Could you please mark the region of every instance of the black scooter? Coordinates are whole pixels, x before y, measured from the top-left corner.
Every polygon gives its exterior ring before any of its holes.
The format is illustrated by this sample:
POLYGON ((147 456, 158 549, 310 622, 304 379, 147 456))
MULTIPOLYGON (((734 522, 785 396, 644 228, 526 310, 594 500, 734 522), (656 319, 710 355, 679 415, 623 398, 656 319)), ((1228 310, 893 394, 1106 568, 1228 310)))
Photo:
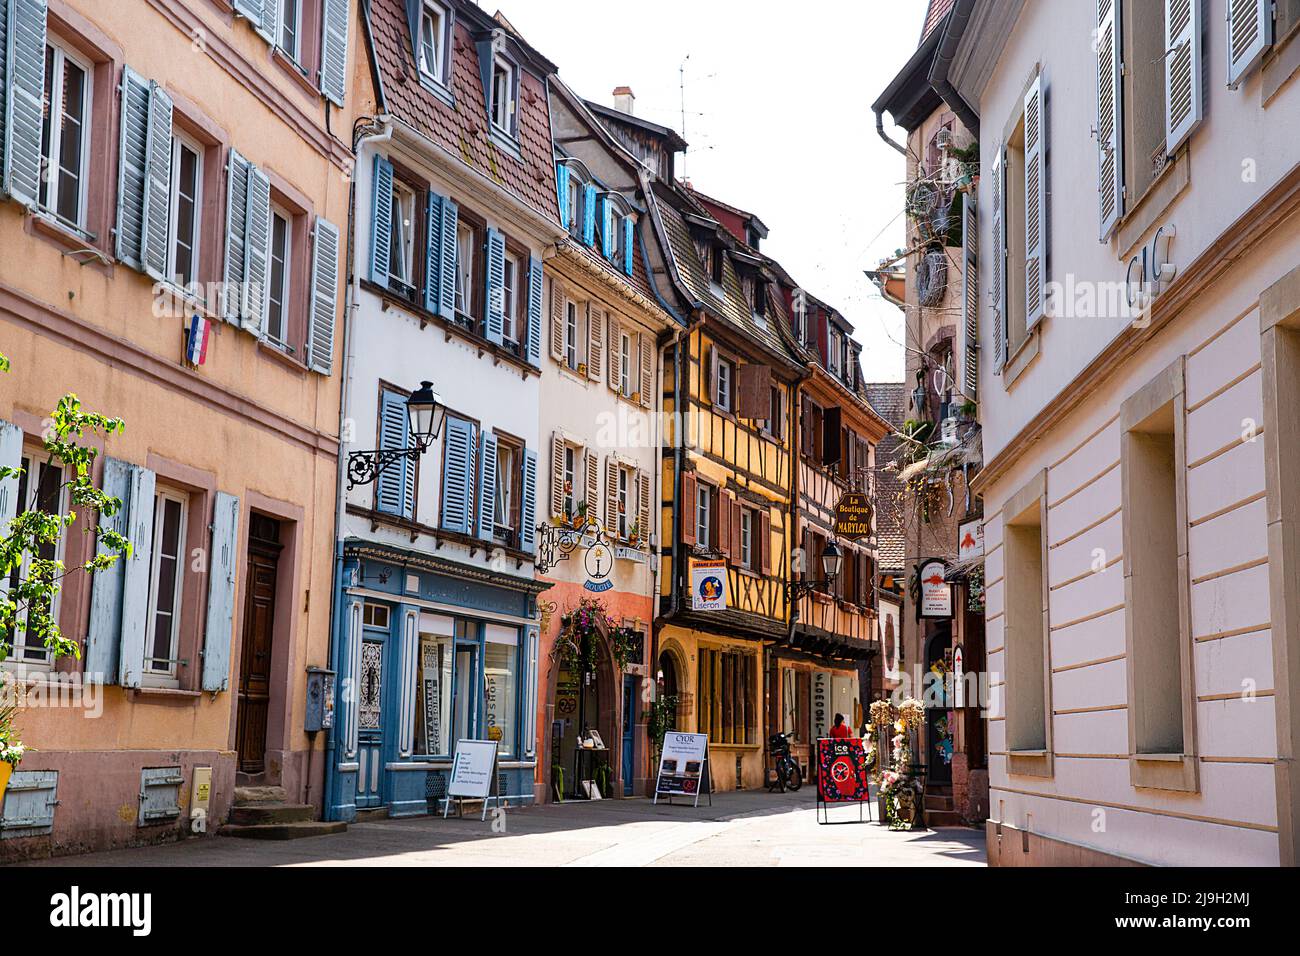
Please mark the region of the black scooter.
POLYGON ((790 747, 794 734, 777 733, 769 736, 768 753, 774 759, 775 775, 775 782, 769 785, 769 792, 776 790, 783 793, 787 790, 798 791, 803 783, 802 773, 798 764, 791 756, 790 747))

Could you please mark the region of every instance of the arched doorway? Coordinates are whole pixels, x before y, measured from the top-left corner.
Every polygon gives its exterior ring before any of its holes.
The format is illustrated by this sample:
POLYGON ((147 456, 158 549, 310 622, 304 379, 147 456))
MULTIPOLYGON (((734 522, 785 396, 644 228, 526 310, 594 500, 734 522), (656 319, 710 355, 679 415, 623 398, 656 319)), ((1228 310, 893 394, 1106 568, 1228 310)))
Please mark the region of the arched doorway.
POLYGON ((625 771, 621 766, 622 680, 616 669, 605 621, 600 620, 588 634, 586 641, 577 641, 563 622, 551 654, 549 688, 553 717, 549 744, 552 788, 562 785, 564 799, 584 799, 589 797, 583 781, 596 781, 603 797, 613 796, 625 771), (576 650, 565 650, 566 643, 576 650))
MULTIPOLYGON (((658 674, 660 675, 659 690, 664 697, 674 697, 680 702, 678 669, 674 653, 665 649, 659 656, 658 667, 658 674)), ((669 729, 677 729, 677 715, 675 710, 670 723, 669 729)))

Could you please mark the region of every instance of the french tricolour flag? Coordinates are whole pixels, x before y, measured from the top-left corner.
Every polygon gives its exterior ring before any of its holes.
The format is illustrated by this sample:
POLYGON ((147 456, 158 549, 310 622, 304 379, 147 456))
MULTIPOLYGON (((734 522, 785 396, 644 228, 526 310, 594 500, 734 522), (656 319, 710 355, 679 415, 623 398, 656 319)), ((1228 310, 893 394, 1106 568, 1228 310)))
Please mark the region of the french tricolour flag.
POLYGON ((210 332, 210 322, 201 315, 196 313, 191 318, 187 335, 186 354, 187 360, 194 365, 201 365, 205 362, 210 332))

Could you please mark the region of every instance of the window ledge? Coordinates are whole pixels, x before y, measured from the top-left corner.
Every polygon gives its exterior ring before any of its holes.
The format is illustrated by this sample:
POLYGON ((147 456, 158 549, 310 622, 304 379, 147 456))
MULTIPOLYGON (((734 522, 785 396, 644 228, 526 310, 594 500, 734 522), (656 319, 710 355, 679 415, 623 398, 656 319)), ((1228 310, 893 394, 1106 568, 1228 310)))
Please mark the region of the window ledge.
POLYGON ((142 697, 156 698, 161 702, 190 702, 197 701, 202 695, 201 691, 176 688, 143 686, 138 688, 132 688, 133 696, 137 698, 142 697))
POLYGON ((489 135, 490 141, 505 151, 515 159, 522 161, 521 147, 515 138, 489 121, 489 135))
POLYGON ((1185 754, 1132 754, 1129 759, 1131 785, 1136 788, 1183 792, 1199 792, 1199 768, 1196 756, 1185 754))
POLYGON ((1009 750, 1007 756, 1007 772, 1011 775, 1050 777, 1054 776, 1053 755, 1051 751, 1043 749, 1033 750, 1009 750))
POLYGON ((303 373, 307 372, 307 366, 296 357, 291 355, 271 341, 260 337, 256 340, 258 352, 279 363, 294 372, 303 373))
POLYGON ((1276 95, 1295 75, 1300 68, 1300 42, 1294 42, 1300 34, 1300 24, 1297 24, 1283 37, 1276 40, 1270 51, 1265 57, 1261 72, 1262 76, 1261 104, 1266 107, 1276 95))
POLYGON ((1040 349, 1041 325, 1030 332, 1026 340, 1019 345, 1002 370, 1002 383, 1004 390, 1009 390, 1015 382, 1039 353, 1040 349))
POLYGON ((425 73, 417 72, 418 81, 421 87, 439 99, 448 107, 455 108, 455 94, 442 83, 425 73))
POLYGON ((1118 238, 1117 247, 1122 253, 1120 261, 1126 261, 1133 255, 1136 247, 1146 233, 1169 208, 1190 183, 1190 172, 1189 145, 1181 148, 1175 157, 1121 220, 1116 231, 1118 238))
POLYGON ((303 66, 289 56, 278 45, 271 48, 271 58, 282 70, 287 75, 316 101, 320 100, 324 96, 321 92, 311 81, 309 76, 303 66))
POLYGON ((99 246, 93 237, 35 210, 30 210, 27 214, 28 227, 30 234, 46 240, 58 247, 68 256, 79 251, 83 254, 73 259, 83 265, 90 264, 104 272, 107 276, 112 277, 115 263, 112 257, 99 246))

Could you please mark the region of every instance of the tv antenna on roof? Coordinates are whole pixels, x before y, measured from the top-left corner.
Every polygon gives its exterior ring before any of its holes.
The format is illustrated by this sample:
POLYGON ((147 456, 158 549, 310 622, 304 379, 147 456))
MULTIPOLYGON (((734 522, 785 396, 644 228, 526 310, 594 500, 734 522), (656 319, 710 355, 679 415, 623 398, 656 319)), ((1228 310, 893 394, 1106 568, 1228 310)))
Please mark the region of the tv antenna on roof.
MULTIPOLYGON (((679 67, 680 99, 680 108, 681 112, 680 127, 681 136, 685 141, 686 131, 685 75, 686 64, 690 57, 689 52, 682 61, 679 67)), ((686 154, 687 150, 683 150, 681 177, 686 179, 686 154)))

